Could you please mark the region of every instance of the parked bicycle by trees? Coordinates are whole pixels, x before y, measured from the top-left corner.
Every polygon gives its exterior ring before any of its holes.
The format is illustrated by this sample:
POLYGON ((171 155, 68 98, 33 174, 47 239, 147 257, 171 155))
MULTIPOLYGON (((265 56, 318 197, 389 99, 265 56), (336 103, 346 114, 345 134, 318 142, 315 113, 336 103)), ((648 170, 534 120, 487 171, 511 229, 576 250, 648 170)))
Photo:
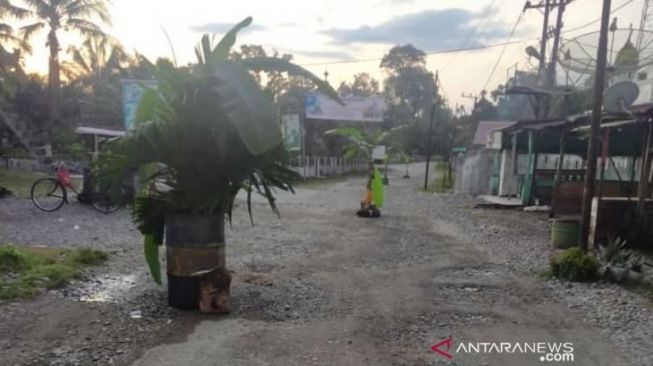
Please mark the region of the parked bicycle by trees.
POLYGON ((68 190, 71 190, 80 202, 91 204, 93 208, 103 213, 107 214, 115 211, 125 202, 126 190, 123 186, 123 191, 120 197, 115 197, 97 190, 90 174, 85 176, 84 188, 78 191, 75 187, 68 168, 62 164, 56 168, 56 173, 55 177, 48 177, 37 180, 32 186, 30 193, 30 197, 35 206, 40 209, 47 212, 52 212, 56 211, 62 207, 64 203, 69 203, 68 196, 68 190))

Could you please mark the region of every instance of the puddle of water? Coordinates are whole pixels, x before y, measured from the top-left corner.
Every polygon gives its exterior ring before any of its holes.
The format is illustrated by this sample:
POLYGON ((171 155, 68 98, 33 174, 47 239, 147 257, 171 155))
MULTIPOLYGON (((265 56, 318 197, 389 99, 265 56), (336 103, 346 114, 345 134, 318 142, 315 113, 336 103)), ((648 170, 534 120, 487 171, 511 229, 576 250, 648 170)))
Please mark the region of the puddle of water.
POLYGON ((82 285, 77 291, 80 301, 87 302, 111 302, 121 300, 127 292, 136 285, 136 274, 130 274, 128 275, 105 275, 98 277, 95 281, 82 285))

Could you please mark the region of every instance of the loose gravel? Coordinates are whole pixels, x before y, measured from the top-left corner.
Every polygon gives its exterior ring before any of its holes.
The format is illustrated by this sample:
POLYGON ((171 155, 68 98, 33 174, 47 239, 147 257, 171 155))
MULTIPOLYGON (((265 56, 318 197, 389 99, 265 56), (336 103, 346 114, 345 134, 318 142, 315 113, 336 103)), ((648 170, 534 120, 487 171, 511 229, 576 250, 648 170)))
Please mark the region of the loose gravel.
MULTIPOLYGON (((438 258, 439 253, 431 244, 434 240, 449 246, 454 265, 433 270, 432 277, 451 279, 445 283, 435 283, 438 292, 434 293, 432 280, 425 279, 420 282, 424 295, 433 298, 434 305, 445 310, 436 315, 424 310, 418 317, 386 317, 376 308, 359 314, 362 321, 368 321, 373 341, 394 348, 406 347, 451 333, 465 324, 492 326, 503 321, 492 312, 472 307, 475 302, 509 308, 514 305, 533 306, 551 301, 562 301, 577 318, 600 331, 603 338, 618 346, 631 360, 633 365, 653 365, 653 312, 648 301, 635 293, 610 283, 580 284, 541 279, 540 275, 548 266, 550 227, 546 215, 512 210, 474 209, 476 198, 444 194, 430 194, 407 188, 393 190, 382 220, 358 229, 352 210, 360 198, 362 178, 342 182, 299 189, 296 196, 282 196, 279 201, 281 221, 260 201, 254 202, 255 226, 251 226, 242 202, 227 233, 228 264, 234 275, 232 317, 273 324, 286 322, 299 325, 318 320, 339 319, 357 315, 357 300, 346 291, 334 292, 327 280, 304 265, 302 258, 324 256, 323 266, 345 274, 364 268, 373 273, 427 265, 438 258), (385 255, 359 256, 351 263, 339 262, 330 249, 344 236, 353 241, 374 241, 375 230, 387 233, 383 240, 394 243, 385 255), (519 288, 500 290, 499 285, 507 281, 519 283, 520 278, 535 279, 543 291, 519 288), (471 242, 483 249, 490 259, 467 256, 465 246, 455 247, 462 242, 471 242), (459 306, 468 306, 467 312, 456 311, 459 306), (333 220, 332 212, 341 213, 338 220, 333 220), (424 218, 418 225, 412 217, 424 218)), ((141 237, 132 225, 127 210, 106 216, 89 207, 74 203, 55 213, 39 212, 28 200, 11 198, 0 200, 0 243, 70 247, 94 247, 111 253, 109 264, 87 273, 86 278, 62 290, 49 292, 34 300, 0 304, 0 347, 15 365, 126 365, 148 347, 172 338, 206 317, 167 308, 165 288, 152 285, 144 266, 141 254, 141 237), (135 319, 130 315, 139 310, 142 317, 135 319), (80 301, 100 297, 98 302, 80 301), (40 326, 46 329, 42 332, 33 330, 40 326)), ((434 364, 422 355, 409 362, 398 357, 393 363, 399 365, 434 364)))

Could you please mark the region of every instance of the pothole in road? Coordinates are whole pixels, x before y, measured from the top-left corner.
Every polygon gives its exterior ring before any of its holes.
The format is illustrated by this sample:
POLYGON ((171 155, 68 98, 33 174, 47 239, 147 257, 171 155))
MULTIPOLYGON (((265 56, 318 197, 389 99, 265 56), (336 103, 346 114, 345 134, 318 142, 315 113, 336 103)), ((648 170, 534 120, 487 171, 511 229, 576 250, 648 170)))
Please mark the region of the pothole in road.
POLYGON ((75 283, 62 291, 63 295, 67 297, 72 297, 83 302, 118 302, 124 300, 128 292, 134 288, 139 280, 137 273, 131 274, 107 274, 98 276, 88 281, 75 283))
POLYGON ((368 331, 377 342, 384 345, 404 349, 423 349, 428 350, 434 340, 442 339, 463 328, 471 326, 487 326, 497 321, 499 317, 492 313, 468 307, 465 309, 452 307, 435 310, 431 313, 423 313, 414 317, 384 318, 369 319, 368 331))
POLYGON ((305 279, 291 278, 282 281, 264 284, 256 283, 242 283, 232 288, 233 315, 249 319, 277 322, 322 318, 329 314, 328 306, 330 299, 326 292, 317 285, 305 279))

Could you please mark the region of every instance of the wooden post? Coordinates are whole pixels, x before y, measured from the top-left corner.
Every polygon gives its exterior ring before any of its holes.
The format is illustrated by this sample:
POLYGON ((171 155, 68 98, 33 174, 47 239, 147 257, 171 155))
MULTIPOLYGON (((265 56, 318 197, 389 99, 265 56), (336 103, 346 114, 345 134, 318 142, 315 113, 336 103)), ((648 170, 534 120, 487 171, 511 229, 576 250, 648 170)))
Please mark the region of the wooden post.
MULTIPOLYGON (((627 191, 629 201, 632 196, 632 185, 633 187, 635 181, 636 167, 637 154, 633 152, 630 179, 627 191)), ((641 126, 641 132, 640 136, 643 136, 640 145, 642 147, 645 143, 646 133, 645 133, 647 126, 646 124, 641 126)))
POLYGON ((432 136, 434 119, 435 117, 436 103, 433 103, 431 113, 429 132, 428 137, 426 149, 427 154, 426 158, 425 177, 424 186, 424 190, 428 190, 428 179, 431 154, 431 150, 432 136))
POLYGON ((598 192, 598 201, 600 205, 600 203, 603 193, 604 179, 606 164, 607 157, 608 155, 607 151, 608 147, 608 140, 607 142, 609 132, 609 128, 605 128, 603 132, 600 144, 601 144, 601 150, 602 150, 600 162, 601 162, 600 169, 599 187, 598 192))
POLYGON ((535 168, 537 164, 534 143, 534 131, 530 130, 528 132, 528 162, 526 179, 525 179, 522 199, 522 203, 525 207, 532 204, 532 200, 535 168))
POLYGON ((564 130, 561 132, 560 143, 559 156, 555 174, 554 181, 552 196, 551 211, 551 217, 555 217, 556 202, 556 198, 561 180, 562 171, 564 166, 564 162, 566 139, 566 133, 564 130))
POLYGON ((640 223, 645 211, 645 204, 649 194, 649 178, 651 167, 651 159, 649 153, 651 146, 651 134, 652 136, 651 126, 647 124, 643 139, 640 172, 640 178, 638 186, 638 192, 637 217, 640 223))
POLYGON ((597 144, 602 114, 603 96, 606 72, 607 54, 608 32, 610 17, 611 0, 603 0, 603 9, 600 34, 597 55, 593 103, 591 127, 587 153, 587 167, 584 184, 583 197, 581 220, 581 231, 580 246, 583 251, 587 251, 590 226, 592 200, 594 196, 596 175, 597 155, 597 144))
POLYGON ((518 132, 517 132, 512 135, 512 160, 513 164, 512 169, 515 176, 518 174, 518 163, 517 165, 518 159, 517 150, 518 132))

